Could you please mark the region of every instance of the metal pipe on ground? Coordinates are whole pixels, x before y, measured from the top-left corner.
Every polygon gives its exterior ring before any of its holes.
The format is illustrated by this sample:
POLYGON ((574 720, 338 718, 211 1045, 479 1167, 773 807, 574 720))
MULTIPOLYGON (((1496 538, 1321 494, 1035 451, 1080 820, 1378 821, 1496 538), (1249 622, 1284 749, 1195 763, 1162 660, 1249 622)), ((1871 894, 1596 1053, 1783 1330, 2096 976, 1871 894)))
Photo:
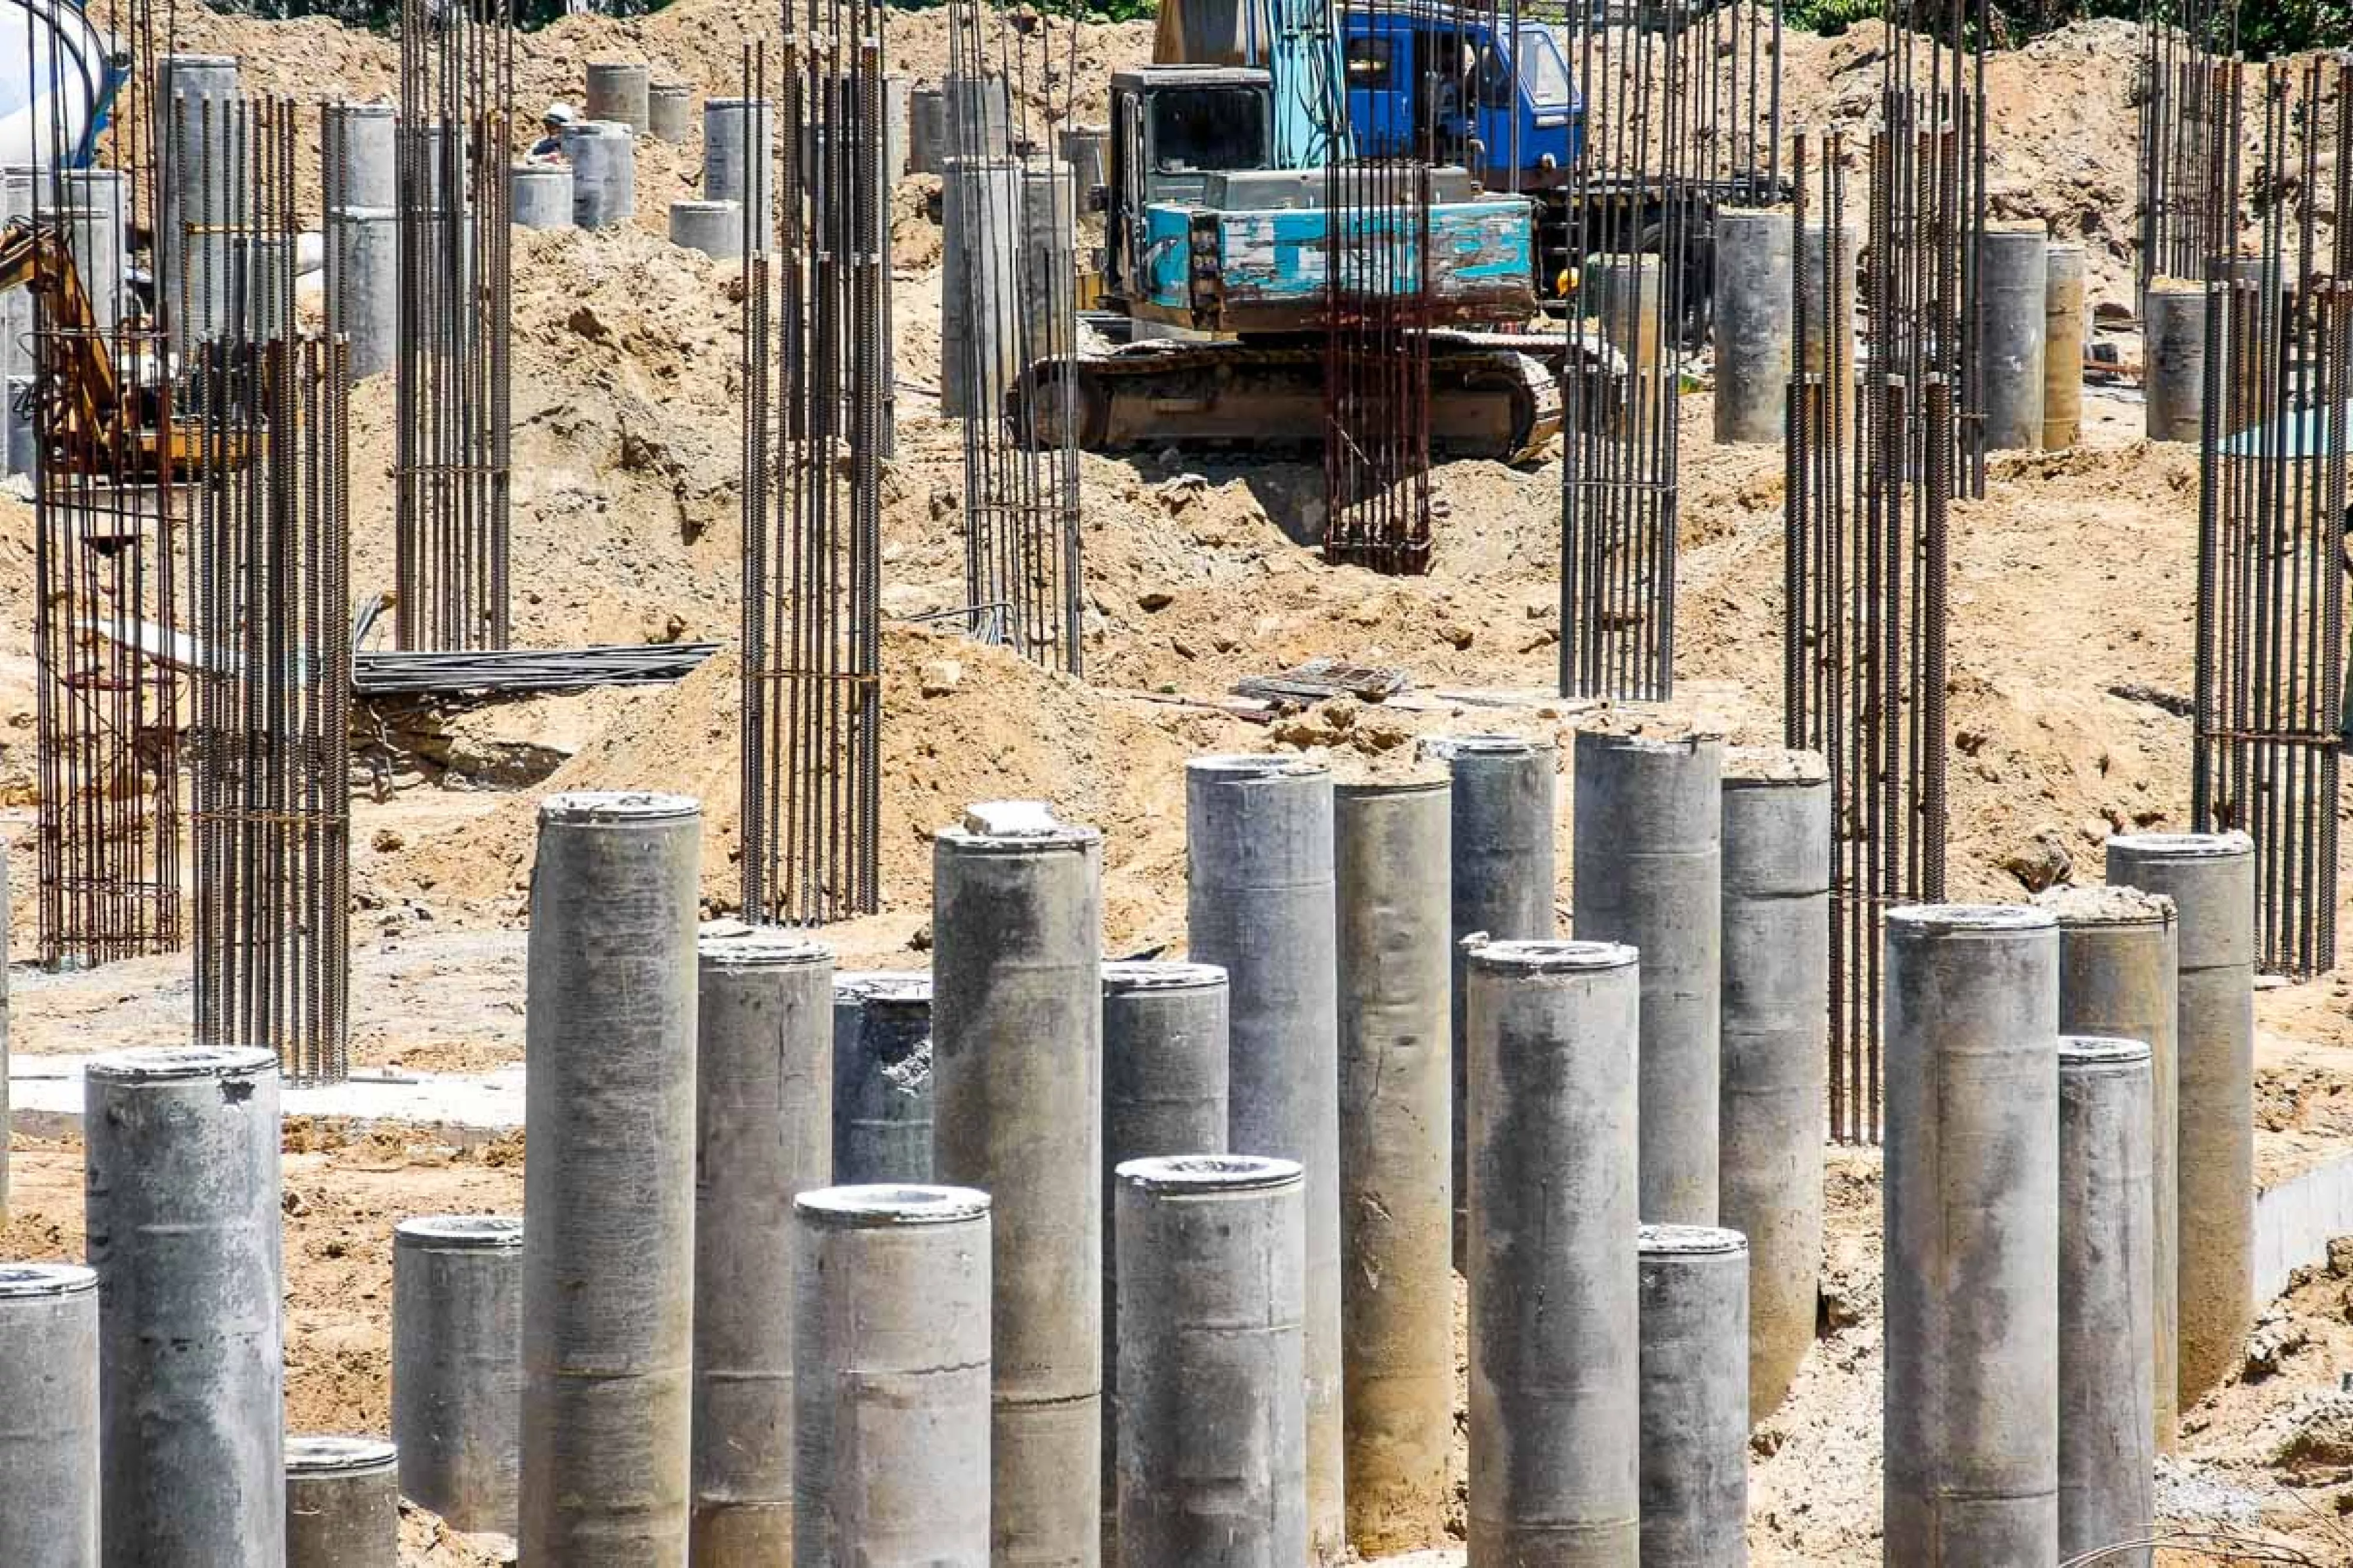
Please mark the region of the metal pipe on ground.
POLYGON ((789 1560, 793 1538, 793 1374, 789 1339, 776 1331, 776 1310, 793 1289, 794 1197, 831 1184, 832 954, 828 947, 776 929, 733 927, 707 933, 699 940, 695 1074, 692 1496, 689 1552, 695 1568, 754 1568, 789 1560))
POLYGON ((1644 1226, 1639 1233, 1641 1419, 1641 1559, 1644 1568, 1741 1568, 1746 1561, 1748 1403, 1748 1246, 1740 1232, 1718 1227, 1644 1226))
POLYGON ((329 208, 397 209, 398 204, 397 107, 392 103, 341 101, 322 105, 322 142, 326 162, 323 176, 324 205, 329 208))
POLYGON ((648 89, 648 129, 655 139, 672 144, 683 143, 690 139, 695 121, 694 89, 690 84, 675 82, 652 82, 648 89))
POLYGON ((1453 1396, 1451 1110, 1451 784, 1443 775, 1338 784, 1334 792, 1338 1006, 1345 1479, 1348 1542, 1368 1558, 1431 1543, 1450 1494, 1453 1396))
POLYGON ((695 1178, 696 930, 702 808, 694 798, 641 791, 550 795, 540 805, 527 952, 525 1191, 520 1549, 523 1561, 587 1568, 667 1568, 686 1562, 690 1480, 695 1178))
POLYGON ((1138 1160, 1121 1164, 1116 1192, 1121 1363, 1118 1372, 1119 1561, 1124 1568, 1192 1568, 1205 1562, 1283 1565, 1307 1562, 1303 1319, 1304 1188, 1301 1166, 1291 1160, 1202 1153, 1138 1160))
POLYGON ((697 250, 712 259, 734 259, 743 252, 744 221, 742 206, 738 202, 682 199, 671 202, 669 211, 669 238, 674 246, 697 250))
POLYGON ((1103 963, 1103 1233, 1102 1244, 1104 1338, 1102 1465, 1104 1563, 1118 1564, 1117 1247, 1115 1236, 1117 1167, 1129 1161, 1174 1154, 1220 1154, 1228 1148, 1228 980, 1224 969, 1205 963, 1133 961, 1103 963))
POLYGON ((393 369, 397 354, 399 319, 399 213, 393 208, 334 207, 327 216, 328 242, 327 305, 330 331, 347 338, 347 371, 355 382, 393 369))
POLYGON ((930 1183, 933 1167, 933 1100, 932 976, 926 971, 838 973, 834 986, 832 1165, 837 1185, 930 1183))
POLYGON ((795 1568, 864 1568, 875 1563, 923 1563, 928 1568, 988 1568, 991 1562, 991 1198, 980 1191, 924 1185, 868 1185, 823 1189, 796 1198, 795 1282, 790 1311, 795 1385, 795 1568))
POLYGON ((519 163, 510 166, 511 218, 515 225, 529 229, 554 229, 574 226, 574 173, 569 165, 519 163))
POLYGON ((1722 782, 1722 971, 1719 1216, 1723 1226, 1746 1237, 1748 1270, 1747 1411, 1753 1423, 1778 1408, 1815 1337, 1824 1215, 1822 1121, 1827 1090, 1831 802, 1827 769, 1815 753, 1735 748, 1725 759, 1722 782))
POLYGON ((2171 900, 2124 886, 2053 888, 2034 900, 2058 919, 2060 931, 2060 1026, 2063 1034, 2139 1039, 2150 1047, 2152 1205, 2150 1289, 2154 1437, 2159 1452, 2178 1447, 2178 1279, 2179 1238, 2178 931, 2171 900))
POLYGON ((2145 1041, 2063 1034, 2059 1042, 2059 1323, 2058 1552, 2063 1561, 2092 1553, 2122 1568, 2149 1568, 2149 1548, 2116 1549, 2116 1542, 2147 1541, 2155 1526, 2153 1362, 2150 1048, 2145 1041))
POLYGON ((1642 1223, 1714 1225, 1718 1215, 1721 944, 1721 742, 1706 734, 1659 737, 1582 731, 1574 743, 1573 926, 1579 940, 1624 943, 1641 951, 1641 995, 1640 1214, 1642 1223))
POLYGON ((0 1263, 0 1560, 17 1568, 94 1568, 100 1560, 100 1364, 97 1275, 76 1264, 0 1263))
POLYGON ((2045 380, 2042 444, 2043 450, 2060 450, 2073 447, 2082 438, 2083 363, 2086 328, 2085 305, 2086 247, 2078 243, 2052 243, 2046 249, 2045 334, 2045 380))
POLYGON ((1793 358, 1794 315, 1791 283, 1793 248, 1792 216, 1787 209, 1749 210, 1727 209, 1715 215, 1713 338, 1715 359, 1714 428, 1716 444, 1779 444, 1785 434, 1788 382, 1793 358))
POLYGON ((650 74, 649 66, 637 62, 589 61, 586 68, 585 91, 586 119, 626 124, 633 134, 645 134, 650 127, 649 100, 650 74))
POLYGON ((1636 1185, 1640 979, 1633 948, 1587 942, 1507 942, 1474 947, 1467 973, 1472 1084, 1468 1543, 1472 1561, 1584 1568, 1631 1568, 1639 1553, 1641 1436, 1636 1185))
POLYGON ((2107 840, 2106 874, 2110 881, 2170 899, 2176 910, 2179 957, 2177 1026, 2178 1408, 2186 1408, 2234 1372, 2253 1320, 2253 1080, 2254 858, 2252 841, 2243 833, 2123 835, 2107 840))
POLYGON ((1986 450, 2036 450, 2043 434, 2046 361, 2047 226, 2042 219, 1990 224, 1978 240, 1981 387, 1986 450))
POLYGON ((2204 284, 2195 280, 2160 278, 2151 280, 2145 296, 2143 381, 2147 437, 2152 441, 2193 442, 2202 440, 2208 296, 2204 284))
POLYGON ((286 1440, 284 1500, 286 1540, 285 1568, 399 1568, 399 1500, 397 1452, 393 1443, 372 1437, 343 1436, 296 1436, 286 1440))
POLYGON ((258 1048, 153 1047, 97 1058, 84 1068, 87 1253, 99 1282, 102 1562, 114 1565, 169 1563, 174 1568, 243 1568, 283 1559, 283 1374, 280 1079, 274 1054, 258 1048))
POLYGON ((514 1534, 517 1527, 520 1438, 522 1221, 511 1215, 430 1215, 400 1221, 394 1233, 391 1395, 393 1441, 398 1452, 399 1491, 461 1531, 514 1534))
POLYGON ((1296 1160, 1305 1171, 1307 1252, 1304 1315, 1311 1556, 1335 1557, 1345 1543, 1340 1156, 1333 787, 1324 765, 1292 755, 1217 755, 1192 759, 1187 765, 1187 942, 1192 958, 1223 966, 1229 975, 1229 1148, 1233 1152, 1296 1160))
POLYGON ((1102 836, 1095 828, 1061 823, 1038 803, 997 802, 968 807, 964 822, 934 836, 934 1170, 939 1180, 990 1193, 993 1234, 990 1450, 992 1535, 1003 1561, 1095 1564, 1100 1548, 1101 1297, 1102 836))
POLYGON ((1497 735, 1464 735, 1424 741, 1423 754, 1448 763, 1451 784, 1450 948, 1453 1258, 1457 1271, 1463 1271, 1468 1223, 1467 1056, 1464 1029, 1466 940, 1475 935, 1496 941, 1546 940, 1556 933, 1556 826, 1557 815, 1557 752, 1550 739, 1497 735))
POLYGON ((1921 905, 1892 909, 1885 917, 1885 1345, 1883 1449, 1886 1562, 1925 1568, 2058 1560, 2058 1221, 2057 926, 2048 912, 2007 905, 1921 905))

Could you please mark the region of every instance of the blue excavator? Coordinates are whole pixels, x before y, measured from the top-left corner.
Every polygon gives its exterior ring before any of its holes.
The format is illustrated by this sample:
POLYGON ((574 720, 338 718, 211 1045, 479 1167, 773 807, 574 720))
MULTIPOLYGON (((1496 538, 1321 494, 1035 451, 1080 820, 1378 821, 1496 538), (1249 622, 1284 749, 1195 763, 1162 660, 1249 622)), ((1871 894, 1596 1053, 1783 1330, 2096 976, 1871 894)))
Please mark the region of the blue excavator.
POLYGON ((1103 299, 1135 340, 1113 352, 1031 366, 1019 393, 1040 419, 1075 418, 1079 445, 1098 451, 1207 444, 1260 448, 1314 445, 1322 432, 1324 353, 1333 246, 1330 173, 1355 159, 1430 159, 1428 211, 1345 209, 1340 242, 1382 255, 1396 288, 1430 288, 1432 448, 1440 454, 1514 459, 1538 452, 1560 427, 1558 370, 1565 337, 1518 331, 1540 317, 1538 204, 1495 160, 1509 156, 1543 180, 1576 162, 1580 112, 1551 35, 1533 23, 1511 36, 1440 5, 1394 6, 1345 27, 1333 0, 1164 0, 1153 66, 1113 77, 1103 299))

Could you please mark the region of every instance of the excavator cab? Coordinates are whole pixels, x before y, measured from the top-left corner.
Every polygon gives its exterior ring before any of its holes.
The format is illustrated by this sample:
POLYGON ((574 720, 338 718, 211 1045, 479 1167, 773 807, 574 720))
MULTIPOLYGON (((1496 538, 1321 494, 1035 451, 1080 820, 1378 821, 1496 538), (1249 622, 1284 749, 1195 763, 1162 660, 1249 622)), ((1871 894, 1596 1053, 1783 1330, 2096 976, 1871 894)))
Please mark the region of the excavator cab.
POLYGON ((1133 300, 1148 270, 1146 209, 1154 205, 1195 205, 1208 199, 1213 176, 1229 173, 1270 170, 1274 166, 1271 78, 1265 70, 1246 68, 1175 66, 1118 72, 1113 81, 1106 238, 1105 291, 1118 298, 1133 300))

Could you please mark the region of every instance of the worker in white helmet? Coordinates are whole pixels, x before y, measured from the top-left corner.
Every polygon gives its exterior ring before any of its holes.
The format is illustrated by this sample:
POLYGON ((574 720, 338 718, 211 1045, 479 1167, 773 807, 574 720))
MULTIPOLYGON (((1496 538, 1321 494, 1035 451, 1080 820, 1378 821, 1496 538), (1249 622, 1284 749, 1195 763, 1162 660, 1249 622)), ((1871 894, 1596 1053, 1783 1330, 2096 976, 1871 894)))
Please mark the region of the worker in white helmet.
POLYGON ((571 105, 561 100, 550 103, 543 117, 543 135, 530 148, 528 156, 534 162, 557 163, 564 161, 563 136, 565 130, 577 121, 577 114, 571 105))

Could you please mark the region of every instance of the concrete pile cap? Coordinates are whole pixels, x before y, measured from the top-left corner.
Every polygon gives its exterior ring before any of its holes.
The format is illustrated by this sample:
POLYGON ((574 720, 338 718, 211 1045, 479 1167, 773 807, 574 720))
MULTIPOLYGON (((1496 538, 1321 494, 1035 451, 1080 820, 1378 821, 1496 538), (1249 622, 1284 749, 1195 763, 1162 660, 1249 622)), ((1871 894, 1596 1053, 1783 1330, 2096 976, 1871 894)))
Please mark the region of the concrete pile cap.
POLYGON ((1330 764, 1335 793, 1343 795, 1373 795, 1443 792, 1451 789, 1451 773, 1445 761, 1420 753, 1391 752, 1377 758, 1350 752, 1330 764))
POLYGON ((1723 736, 1719 731, 1692 723, 1662 721, 1655 718, 1632 719, 1620 715, 1605 717, 1601 722, 1576 731, 1576 745, 1610 750, 1670 754, 1693 752, 1706 747, 1722 747, 1723 736))
POLYGON ((2168 276, 2151 279, 2147 286, 2148 292, 2153 293, 2205 295, 2206 284, 2200 280, 2168 276))
POLYGON ((1155 960, 1106 961, 1103 966, 1103 980, 1106 993, 1161 992, 1215 988, 1229 984, 1229 973, 1223 965, 1190 962, 1155 960))
POLYGON ((371 1436, 330 1435, 290 1436, 285 1444, 285 1465, 290 1477, 357 1476, 386 1470, 397 1463, 398 1450, 393 1442, 371 1436))
POLYGON ((2153 833, 2113 836, 2105 841, 2105 847, 2145 858, 2210 859, 2253 855, 2253 847, 2251 837, 2242 831, 2232 830, 2221 833, 2153 833))
POLYGON ((345 117, 393 118, 397 115, 397 106, 393 103, 377 100, 340 100, 327 106, 332 112, 345 117))
POLYGON ((398 217, 398 209, 386 207, 355 206, 344 205, 332 208, 328 215, 331 218, 356 222, 394 220, 398 217))
POLYGON ((1238 779, 1328 777, 1329 768, 1322 760, 1305 755, 1281 753, 1221 753, 1191 758, 1186 763, 1187 773, 1238 779))
POLYGON ((67 1297, 94 1290, 98 1283, 95 1270, 77 1264, 0 1263, 0 1301, 67 1297))
POLYGON ((669 205, 671 213, 709 213, 721 214, 741 211, 741 203, 731 199, 678 198, 669 205))
POLYGON ((727 969, 800 967, 832 962, 834 953, 828 945, 806 938, 791 929, 770 926, 753 926, 733 921, 707 921, 698 932, 697 953, 704 965, 727 969))
POLYGON ((833 982, 837 1000, 854 999, 869 1003, 920 1003, 927 1005, 932 999, 933 977, 929 971, 907 971, 838 972, 833 982))
POLYGON ((935 837, 942 842, 962 848, 1017 851, 1047 848, 1074 848, 1101 843, 1102 832, 1093 826, 1061 823, 1049 804, 1038 801, 989 801, 968 805, 960 824, 940 829, 935 837))
POLYGON ((2065 886, 2050 889, 2032 896, 2033 906, 2052 912, 2063 928, 2161 924, 2170 923, 2177 916, 2173 899, 2121 885, 2065 886))
POLYGON ((564 793, 543 798, 538 816, 542 825, 630 826, 657 824, 701 815, 702 805, 697 797, 650 791, 587 791, 564 793))
POLYGON ((1727 746, 1723 752, 1721 767, 1722 784, 1727 787, 1767 784, 1824 784, 1830 780, 1827 761, 1818 752, 1764 746, 1727 746))
POLYGON ((1886 916, 1891 936, 1899 929, 1920 935, 1943 937, 2004 936, 2045 930, 2055 931, 2058 923, 2054 915, 2044 910, 2023 905, 1946 903, 1901 906, 1889 910, 1886 916))
POLYGON ((1623 943, 1569 940, 1486 941, 1481 934, 1464 938, 1461 944, 1472 965, 1502 972, 1530 973, 1593 973, 1634 966, 1640 958, 1636 947, 1623 943))
POLYGON ((1645 1257, 1706 1256, 1746 1254, 1749 1246, 1746 1237, 1736 1229, 1693 1225, 1642 1225, 1638 1231, 1638 1251, 1645 1257))
POLYGON ((1184 1194, 1260 1191, 1303 1184, 1304 1168, 1299 1162, 1279 1158, 1244 1155, 1203 1153, 1142 1158, 1121 1163, 1113 1174, 1124 1184, 1152 1193, 1184 1194))
POLYGON ((799 1194, 794 1199, 796 1212, 815 1222, 835 1228, 880 1228, 965 1221, 987 1216, 992 1201, 987 1193, 967 1187, 902 1184, 881 1184, 825 1188, 799 1194))
POLYGON ((219 1047, 191 1046, 138 1047, 97 1057, 85 1064, 84 1078, 133 1083, 239 1078, 277 1072, 279 1064, 274 1053, 259 1047, 219 1047))
POLYGON ((2058 1040, 2057 1052, 2061 1065, 2093 1067, 2123 1066, 2146 1062, 2152 1057, 2148 1042, 2120 1037, 2061 1034, 2058 1040))
POLYGON ((1433 760, 1451 763, 1459 758, 1488 756, 1517 757, 1557 751, 1556 743, 1548 736, 1525 736, 1497 732, 1483 732, 1468 734, 1424 737, 1417 743, 1422 754, 1433 760))
POLYGON ((414 1217, 396 1223, 395 1244, 427 1245, 450 1249, 496 1251, 519 1249, 523 1243, 524 1221, 512 1215, 441 1215, 414 1217))

